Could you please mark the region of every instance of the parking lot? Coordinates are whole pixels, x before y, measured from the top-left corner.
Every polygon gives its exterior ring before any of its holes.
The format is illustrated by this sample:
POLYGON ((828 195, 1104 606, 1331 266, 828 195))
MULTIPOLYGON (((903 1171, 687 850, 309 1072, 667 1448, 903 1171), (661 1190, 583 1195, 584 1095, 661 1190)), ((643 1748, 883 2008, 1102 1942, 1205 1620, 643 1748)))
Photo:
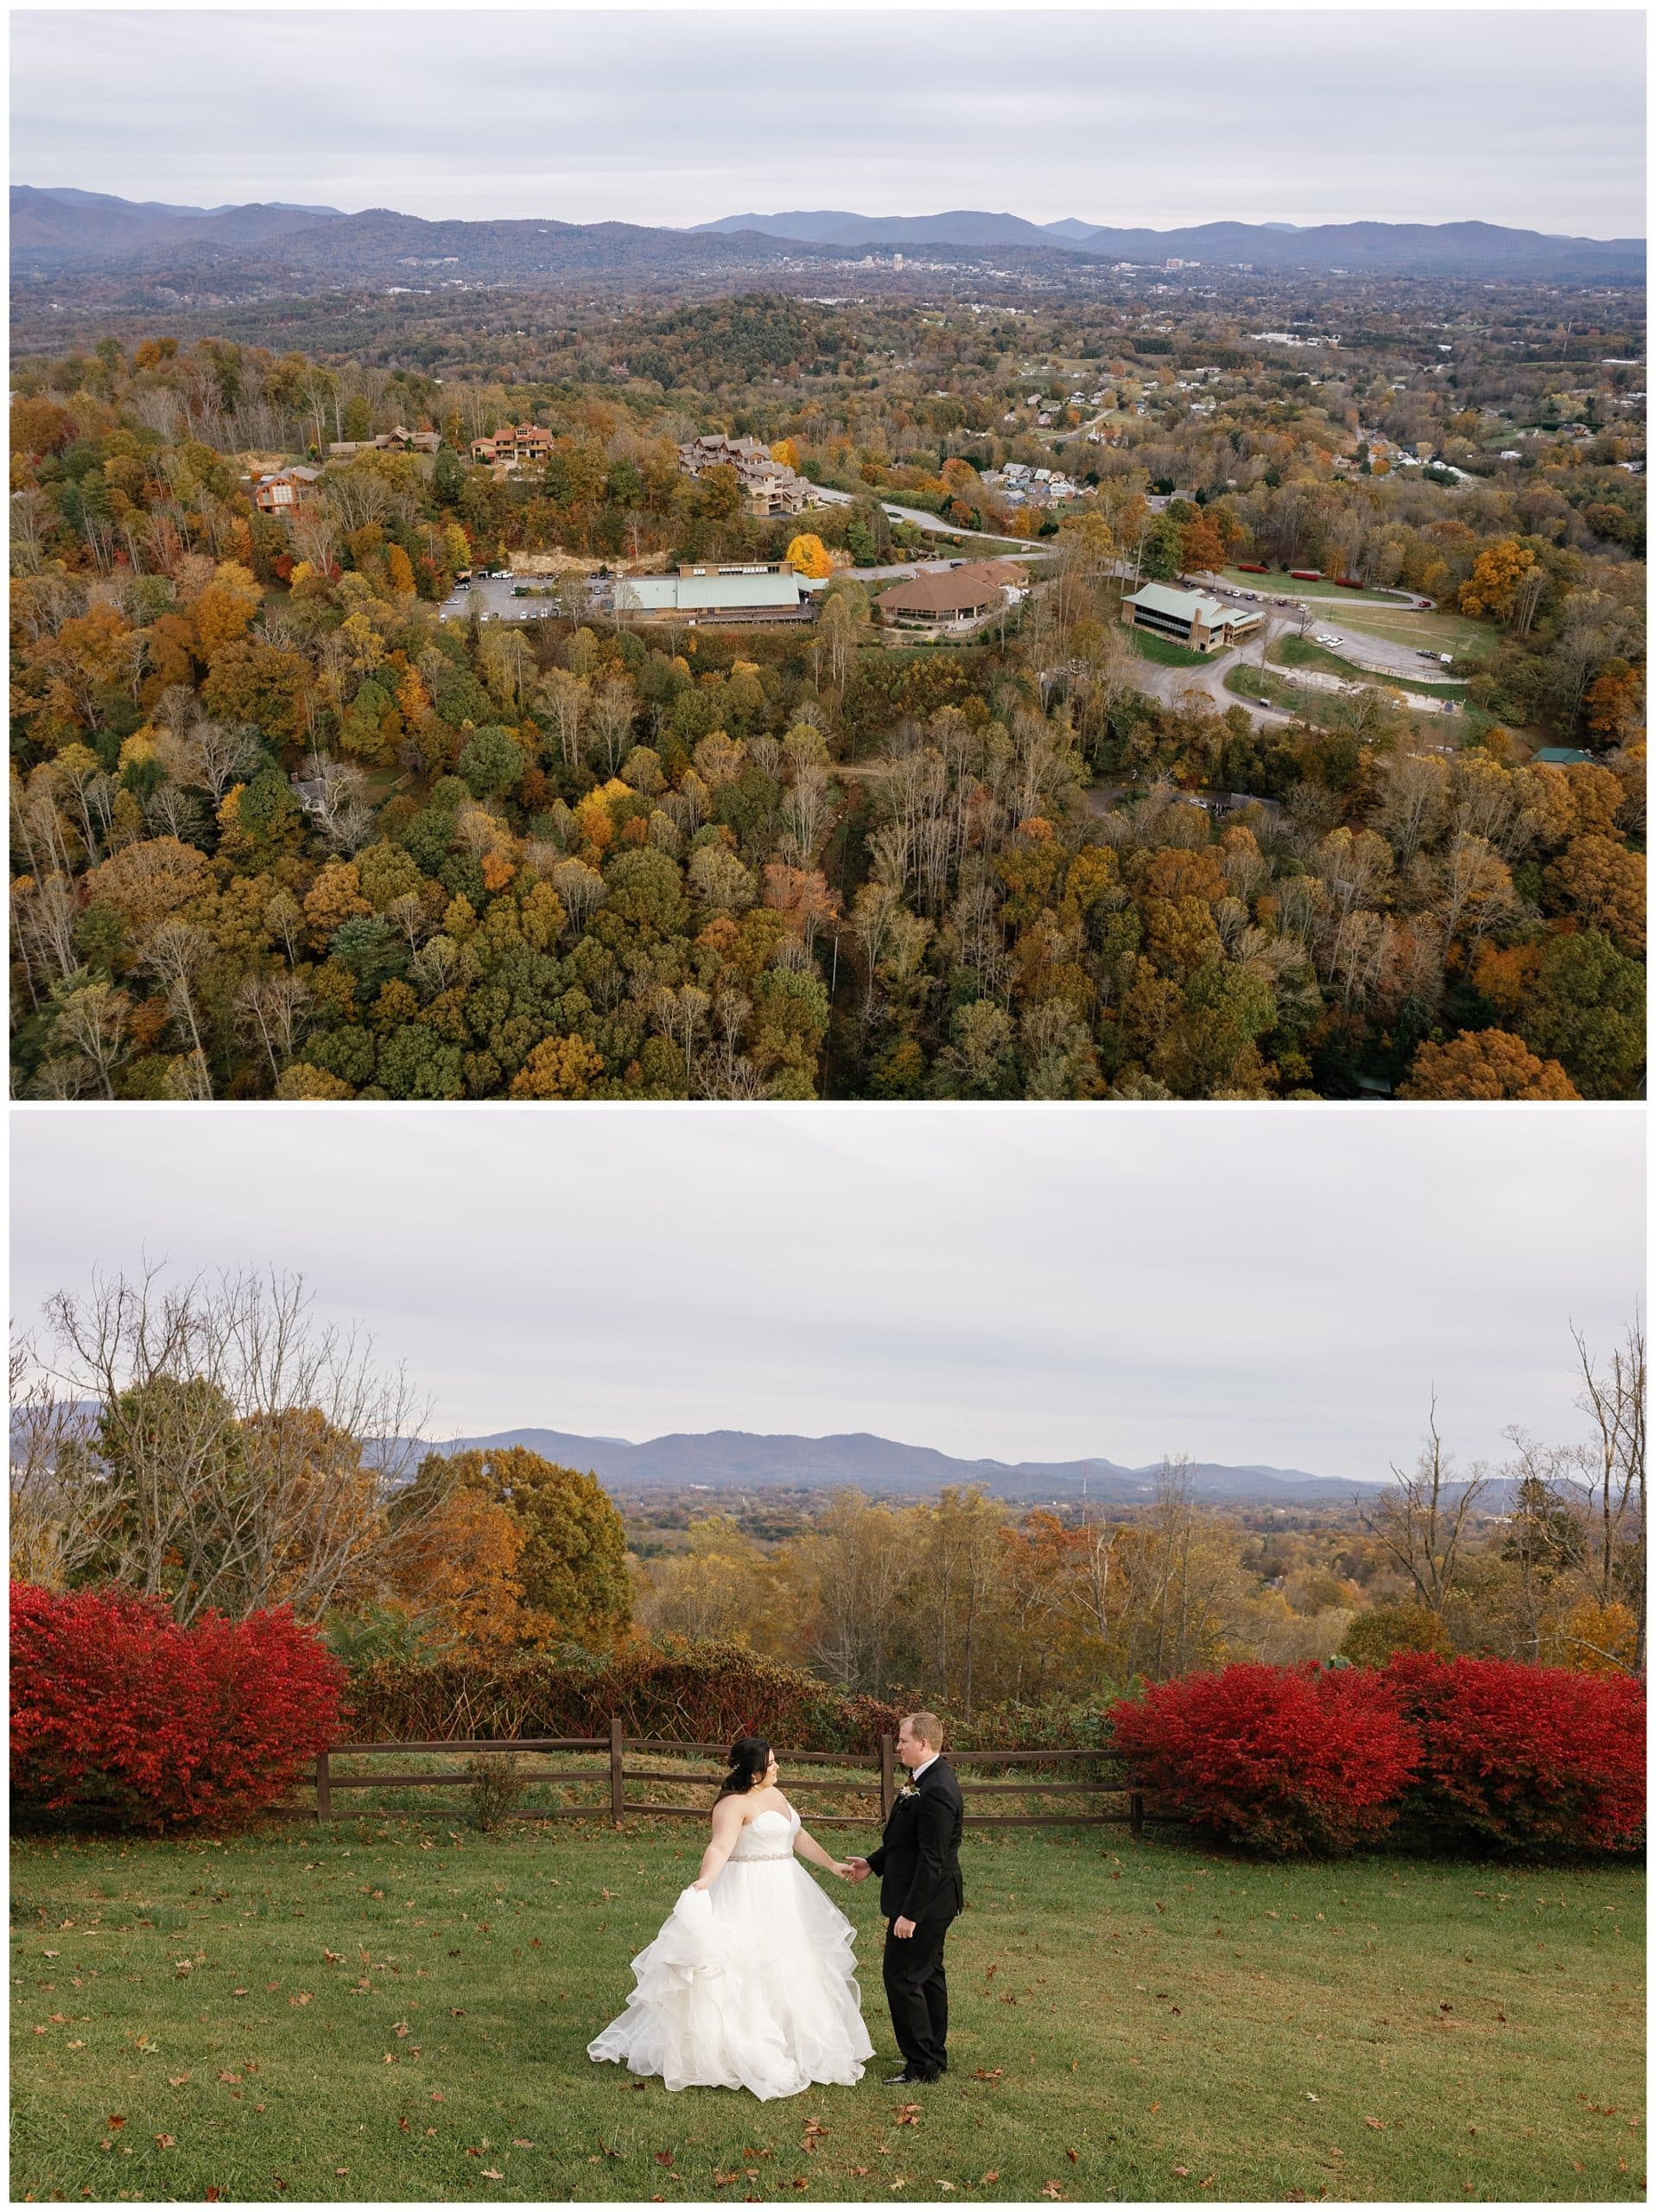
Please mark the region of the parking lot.
POLYGON ((440 620, 469 620, 475 603, 480 618, 525 621, 555 615, 562 603, 562 580, 491 575, 479 575, 468 584, 459 585, 439 608, 440 620), (514 596, 527 586, 527 596, 514 596))

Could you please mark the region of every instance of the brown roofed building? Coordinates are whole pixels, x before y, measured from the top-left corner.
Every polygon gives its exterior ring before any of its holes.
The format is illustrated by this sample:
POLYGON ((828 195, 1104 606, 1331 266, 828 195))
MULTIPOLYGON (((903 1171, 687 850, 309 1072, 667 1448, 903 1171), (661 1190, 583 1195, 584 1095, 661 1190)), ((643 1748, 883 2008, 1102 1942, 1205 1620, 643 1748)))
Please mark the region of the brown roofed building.
POLYGON ((432 431, 411 431, 400 423, 390 430, 362 441, 336 441, 330 443, 327 450, 329 461, 350 460, 360 453, 379 451, 437 453, 441 444, 441 434, 432 431))
POLYGON ((746 512, 756 517, 792 516, 801 512, 813 502, 813 489, 808 480, 787 466, 774 460, 764 442, 750 437, 733 438, 717 433, 704 435, 679 448, 680 472, 696 477, 716 467, 729 466, 737 474, 746 512))
POLYGON ((996 558, 964 563, 942 571, 924 571, 883 593, 877 602, 883 622, 904 627, 931 628, 971 626, 1000 611, 1008 602, 1009 594, 1020 594, 1028 585, 1028 572, 1019 563, 996 558))
POLYGON ((473 460, 490 465, 507 463, 516 466, 526 461, 545 461, 551 457, 555 442, 553 433, 537 426, 528 423, 507 426, 491 435, 473 439, 470 448, 473 460))

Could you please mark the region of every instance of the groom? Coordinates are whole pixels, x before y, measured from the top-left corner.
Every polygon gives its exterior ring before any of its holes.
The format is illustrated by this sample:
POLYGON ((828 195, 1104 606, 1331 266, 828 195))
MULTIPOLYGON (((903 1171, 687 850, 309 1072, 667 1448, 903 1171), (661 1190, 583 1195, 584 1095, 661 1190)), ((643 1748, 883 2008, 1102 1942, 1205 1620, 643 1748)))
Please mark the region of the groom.
POLYGON ((881 1845, 866 1857, 852 1859, 853 1879, 881 1875, 881 1910, 890 1919, 884 1958, 884 1980, 897 2042, 904 2063, 887 2085, 906 2085, 933 2082, 947 2069, 948 2005, 943 1950, 949 1924, 964 1905, 958 1853, 963 1820, 963 1801, 955 1775, 941 1756, 944 1729, 936 1714, 921 1711, 903 1719, 896 1741, 897 1754, 910 1777, 896 1797, 881 1845))

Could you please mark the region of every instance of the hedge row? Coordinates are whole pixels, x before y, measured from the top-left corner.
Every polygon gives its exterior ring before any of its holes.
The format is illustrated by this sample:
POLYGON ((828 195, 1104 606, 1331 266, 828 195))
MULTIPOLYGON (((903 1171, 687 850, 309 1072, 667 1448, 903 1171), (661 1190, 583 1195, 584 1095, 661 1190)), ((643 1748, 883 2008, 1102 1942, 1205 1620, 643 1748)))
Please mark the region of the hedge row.
POLYGON ((1296 1669, 1248 1663, 1180 1678, 1111 1708, 1115 1736, 1135 1777, 1167 1809, 1217 1838, 1277 1853, 1339 1852, 1389 1838, 1412 1849, 1552 1853, 1566 1850, 1630 1852, 1641 1847, 1645 1815, 1645 1694, 1636 1681, 1493 1660, 1400 1652, 1381 1669, 1296 1669))
POLYGON ((726 1743, 753 1732, 792 1749, 866 1751, 897 1726, 904 1707, 863 1696, 844 1694, 801 1669, 764 1659, 741 1646, 701 1643, 659 1650, 631 1646, 607 1660, 531 1657, 499 1662, 379 1661, 360 1669, 352 1680, 350 1724, 357 1741, 607 1736, 612 1716, 619 1715, 629 1735, 681 1742, 726 1743))

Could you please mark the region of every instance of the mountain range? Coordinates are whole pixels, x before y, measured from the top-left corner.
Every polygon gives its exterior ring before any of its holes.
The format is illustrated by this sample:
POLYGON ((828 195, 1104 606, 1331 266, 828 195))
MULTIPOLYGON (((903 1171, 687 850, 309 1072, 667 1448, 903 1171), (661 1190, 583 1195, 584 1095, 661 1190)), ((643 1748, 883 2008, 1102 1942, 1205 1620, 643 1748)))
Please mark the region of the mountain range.
POLYGON ((844 247, 953 245, 1056 245, 1096 258, 1154 264, 1178 258, 1203 264, 1247 263, 1257 270, 1337 269, 1347 271, 1475 276, 1608 275, 1613 269, 1643 274, 1645 241, 1561 237, 1473 221, 1432 225, 1362 221, 1310 226, 1221 221, 1164 231, 1090 225, 1071 218, 1040 226, 1012 214, 956 210, 930 217, 869 217, 841 211, 797 211, 771 215, 744 213, 694 227, 701 233, 750 233, 844 247))
MULTIPOLYGON (((826 1490, 853 1487, 885 1496, 928 1497, 949 1485, 982 1484, 995 1496, 1012 1501, 1088 1499, 1103 1503, 1143 1503, 1152 1492, 1157 1467, 1127 1467, 1101 1458, 1050 1463, 968 1459, 862 1433, 814 1438, 731 1431, 663 1435, 642 1443, 529 1427, 432 1444, 425 1448, 444 1455, 516 1446, 596 1475, 607 1487, 622 1490, 739 1491, 757 1489, 826 1490)), ((1208 1501, 1340 1503, 1386 1487, 1382 1480, 1324 1478, 1295 1470, 1200 1463, 1194 1468, 1196 1493, 1208 1501)))
POLYGON ((12 187, 10 199, 13 277, 38 284, 76 276, 134 280, 230 296, 308 296, 338 284, 377 283, 410 289, 438 283, 506 283, 533 287, 598 281, 714 282, 840 260, 853 251, 916 249, 950 261, 1053 274, 1128 262, 1159 266, 1171 259, 1285 274, 1294 271, 1637 283, 1644 279, 1644 241, 1560 238, 1475 222, 1436 226, 1357 223, 1302 227, 1221 222, 1164 232, 1091 226, 1073 218, 1040 226, 1012 214, 963 210, 933 216, 871 217, 834 210, 739 215, 684 229, 616 223, 573 224, 550 219, 433 221, 380 207, 356 212, 279 201, 203 207, 142 202, 67 188, 12 187))

